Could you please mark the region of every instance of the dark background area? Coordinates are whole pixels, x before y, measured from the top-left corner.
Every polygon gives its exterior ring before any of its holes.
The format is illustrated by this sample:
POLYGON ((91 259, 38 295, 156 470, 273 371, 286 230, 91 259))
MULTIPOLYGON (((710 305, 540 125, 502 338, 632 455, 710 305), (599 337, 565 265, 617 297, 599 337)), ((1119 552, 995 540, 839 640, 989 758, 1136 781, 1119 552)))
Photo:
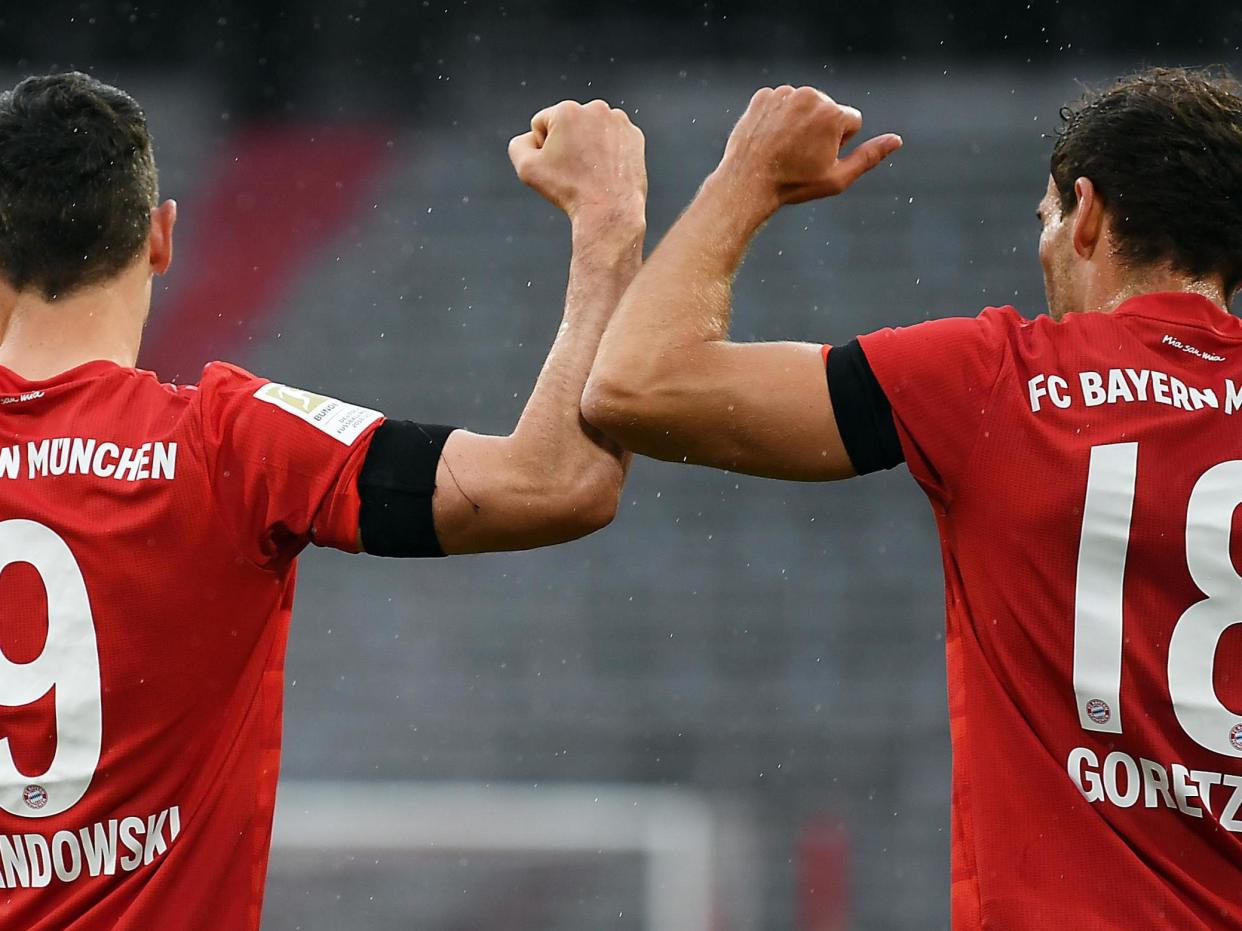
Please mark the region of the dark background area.
POLYGON ((201 74, 227 88, 229 107, 258 117, 321 110, 325 93, 350 95, 350 107, 418 114, 434 106, 446 82, 466 79, 474 68, 489 68, 496 55, 519 62, 543 62, 565 70, 569 79, 649 62, 752 61, 830 57, 834 63, 889 65, 914 60, 944 60, 967 65, 997 63, 1043 69, 1101 57, 1140 62, 1187 54, 1202 62, 1228 60, 1242 38, 1242 8, 1227 0, 1176 4, 1114 0, 1080 3, 1045 0, 972 4, 942 0, 877 3, 683 2, 609 2, 602 0, 467 2, 463 0, 250 2, 53 2, 8 4, 0 15, 0 56, 22 70, 81 66, 100 70, 163 69, 201 74))
MULTIPOLYGON (((569 247, 566 222, 512 177, 504 146, 538 108, 570 96, 624 105, 648 135, 650 248, 694 192, 753 90, 763 84, 810 82, 863 110, 869 130, 902 132, 907 147, 843 198, 782 212, 757 239, 736 286, 736 337, 842 342, 861 332, 1011 301, 1030 316, 1044 311, 1034 215, 1060 106, 1082 88, 1144 64, 1237 63, 1242 11, 1234 3, 692 3, 518 2, 52 3, 0 5, 0 78, 74 66, 132 90, 149 112, 165 192, 180 202, 176 264, 158 288, 143 365, 185 381, 209 358, 226 357, 262 374, 408 417, 501 433, 512 428, 557 326, 569 247)), ((767 482, 706 470, 637 462, 614 526, 587 540, 554 551, 407 564, 314 551, 304 555, 289 658, 284 773, 291 781, 330 780, 342 807, 380 781, 411 785, 518 784, 541 794, 579 783, 665 788, 701 801, 746 843, 721 845, 716 931, 947 928, 949 755, 943 655, 943 591, 932 515, 904 469, 830 487, 767 482), (826 836, 844 856, 812 856, 826 836), (815 900, 840 879, 844 895, 815 900)), ((640 927, 643 865, 633 856, 428 855, 427 850, 290 849, 277 840, 265 928, 572 931, 640 927)))

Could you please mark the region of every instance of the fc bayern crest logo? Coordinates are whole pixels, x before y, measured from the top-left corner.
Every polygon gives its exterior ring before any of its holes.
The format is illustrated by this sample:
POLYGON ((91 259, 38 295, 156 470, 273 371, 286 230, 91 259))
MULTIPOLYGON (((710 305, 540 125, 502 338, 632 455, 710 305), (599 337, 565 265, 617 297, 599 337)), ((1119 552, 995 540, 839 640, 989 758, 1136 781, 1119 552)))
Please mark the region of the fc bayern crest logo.
POLYGON ((1085 704, 1086 712, 1089 718, 1094 722, 1098 724, 1103 724, 1108 722, 1111 717, 1111 711, 1107 703, 1099 699, 1092 699, 1085 704))
POLYGON ((1237 724, 1230 730, 1229 739, 1232 746, 1237 750, 1242 752, 1242 724, 1237 724))
POLYGON ((25 787, 22 796, 25 803, 32 809, 41 809, 47 804, 48 798, 47 791, 41 786, 36 784, 32 784, 25 787))

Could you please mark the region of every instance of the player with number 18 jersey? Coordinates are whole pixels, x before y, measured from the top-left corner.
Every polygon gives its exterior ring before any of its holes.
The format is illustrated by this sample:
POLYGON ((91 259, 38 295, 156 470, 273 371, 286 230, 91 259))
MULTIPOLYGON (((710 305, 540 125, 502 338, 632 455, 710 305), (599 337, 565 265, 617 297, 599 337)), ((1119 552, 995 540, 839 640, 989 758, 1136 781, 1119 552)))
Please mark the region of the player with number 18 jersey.
POLYGON ((1126 300, 1111 312, 1022 319, 1011 307, 874 333, 858 341, 890 405, 906 463, 932 501, 942 540, 948 620, 947 651, 954 762, 952 893, 955 927, 1013 929, 1125 927, 1129 931, 1242 927, 1242 539, 1234 531, 1242 498, 1242 322, 1205 298, 1191 293, 1152 293, 1126 300), (1124 926, 1104 917, 1125 914, 1124 926))
POLYGON ((635 453, 785 479, 837 481, 906 463, 934 506, 941 542, 946 587, 949 712, 953 746, 951 924, 962 931, 1242 929, 1242 543, 1234 533, 1242 497, 1242 323, 1227 311, 1242 283, 1242 85, 1223 69, 1149 68, 1063 106, 1036 217, 1048 315, 1029 321, 1009 307, 877 331, 837 345, 728 341, 732 282, 752 237, 781 206, 843 194, 903 146, 894 132, 851 144, 862 128, 862 113, 813 87, 760 88, 731 133, 721 161, 631 285, 601 346, 584 403, 586 420, 635 453))

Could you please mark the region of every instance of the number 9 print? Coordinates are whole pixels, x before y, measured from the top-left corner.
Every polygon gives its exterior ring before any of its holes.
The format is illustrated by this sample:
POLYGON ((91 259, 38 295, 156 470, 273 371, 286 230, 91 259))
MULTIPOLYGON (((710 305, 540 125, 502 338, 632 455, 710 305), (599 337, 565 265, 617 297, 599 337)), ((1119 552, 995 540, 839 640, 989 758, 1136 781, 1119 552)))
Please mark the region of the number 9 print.
POLYGON ((102 734, 101 685, 95 628, 84 580, 70 548, 56 533, 44 525, 28 520, 14 519, 0 522, 0 571, 17 561, 32 564, 42 579, 47 599, 47 636, 43 651, 31 663, 12 663, 0 650, 0 706, 24 706, 37 701, 55 687, 56 752, 47 770, 41 774, 24 775, 16 768, 7 736, 0 739, 0 808, 12 815, 28 818, 40 818, 62 813, 77 803, 89 788, 100 759, 102 734))

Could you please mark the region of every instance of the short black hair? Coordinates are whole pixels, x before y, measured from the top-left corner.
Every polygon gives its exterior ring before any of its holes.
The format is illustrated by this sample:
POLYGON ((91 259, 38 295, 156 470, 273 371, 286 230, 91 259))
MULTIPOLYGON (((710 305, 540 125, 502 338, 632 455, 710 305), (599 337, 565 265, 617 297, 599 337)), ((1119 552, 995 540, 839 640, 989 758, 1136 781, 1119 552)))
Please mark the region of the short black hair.
POLYGON ((1242 88, 1226 68, 1150 68, 1122 78, 1103 90, 1087 91, 1080 101, 1061 109, 1062 122, 1051 157, 1051 172, 1064 214, 1076 207, 1075 181, 1080 177, 1091 179, 1110 217, 1120 257, 1135 266, 1165 263, 1194 277, 1220 276, 1230 297, 1242 283, 1242 88))
POLYGON ((71 72, 29 77, 0 94, 0 275, 18 290, 33 289, 50 300, 114 276, 139 254, 150 233, 150 211, 157 199, 157 174, 145 115, 133 97, 84 73, 71 72))

